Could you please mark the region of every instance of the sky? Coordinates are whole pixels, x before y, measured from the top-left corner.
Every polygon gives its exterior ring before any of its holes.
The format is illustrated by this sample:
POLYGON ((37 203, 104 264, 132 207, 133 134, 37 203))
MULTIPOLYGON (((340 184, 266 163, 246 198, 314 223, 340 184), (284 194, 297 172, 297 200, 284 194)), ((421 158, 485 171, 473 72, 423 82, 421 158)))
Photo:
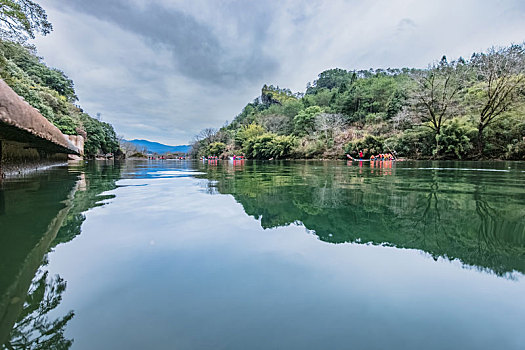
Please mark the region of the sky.
POLYGON ((300 92, 324 70, 333 68, 354 69, 413 67, 422 68, 445 55, 450 59, 466 57, 490 47, 521 43, 525 40, 525 0, 443 0, 437 1, 411 0, 307 0, 268 0, 264 1, 212 0, 40 0, 55 28, 51 34, 34 40, 40 55, 48 65, 61 69, 72 79, 82 108, 92 115, 101 114, 101 120, 111 123, 118 134, 128 139, 146 139, 172 145, 186 144, 205 127, 219 128, 239 114, 244 106, 258 96, 263 84, 272 84, 300 92))

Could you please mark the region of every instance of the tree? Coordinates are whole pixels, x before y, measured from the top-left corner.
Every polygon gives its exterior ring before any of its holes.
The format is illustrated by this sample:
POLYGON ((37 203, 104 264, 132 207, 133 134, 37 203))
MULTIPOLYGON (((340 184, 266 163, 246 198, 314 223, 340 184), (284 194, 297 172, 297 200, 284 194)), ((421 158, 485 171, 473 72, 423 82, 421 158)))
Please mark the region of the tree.
POLYGON ((324 88, 330 90, 336 88, 346 87, 351 84, 355 77, 355 72, 349 72, 343 69, 335 68, 324 71, 318 75, 318 79, 314 81, 313 86, 308 84, 306 94, 315 94, 320 90, 324 88))
POLYGON ((480 81, 470 92, 474 102, 474 107, 477 111, 479 116, 478 123, 477 150, 479 156, 482 155, 484 148, 484 130, 506 111, 513 107, 518 98, 525 82, 525 44, 520 44, 502 48, 497 48, 493 47, 486 53, 474 54, 471 61, 473 67, 480 81))
POLYGON ((205 128, 198 133, 200 134, 195 135, 191 143, 191 149, 190 154, 194 157, 203 156, 208 149, 208 147, 211 143, 215 142, 217 138, 218 130, 214 128, 205 128))
POLYGON ((20 42, 25 42, 29 38, 35 38, 35 34, 38 33, 45 35, 49 34, 52 30, 52 25, 47 19, 47 15, 44 9, 36 3, 30 0, 0 0, 0 37, 4 39, 20 42))
POLYGON ((290 134, 293 130, 293 126, 292 119, 284 115, 278 114, 270 114, 268 115, 264 115, 259 118, 260 123, 264 126, 266 130, 278 134, 290 134))
POLYGON ((221 142, 212 142, 208 147, 208 155, 216 156, 220 156, 225 150, 227 145, 221 142))
POLYGON ((76 135, 79 125, 78 121, 75 120, 69 116, 66 115, 61 118, 55 121, 54 120, 54 125, 58 127, 62 133, 66 134, 67 135, 76 135))
POLYGON ((213 128, 206 128, 202 130, 201 130, 199 134, 194 137, 195 141, 202 141, 207 145, 208 145, 214 141, 214 137, 217 133, 217 129, 213 128))
POLYGON ((328 141, 336 137, 344 131, 344 128, 347 124, 347 119, 341 114, 336 114, 320 113, 315 118, 315 129, 318 131, 323 133, 325 137, 325 143, 328 144, 328 141))
POLYGON ((392 117, 400 108, 400 106, 404 101, 398 91, 398 84, 395 77, 381 73, 369 75, 371 76, 365 79, 360 79, 353 83, 349 89, 334 99, 334 109, 348 116, 353 121, 359 121, 363 122, 369 114, 381 113, 385 119, 389 116, 392 117))
POLYGON ((118 138, 119 146, 123 153, 125 157, 129 157, 134 154, 138 152, 137 146, 134 144, 124 139, 124 136, 118 134, 118 138))
POLYGON ((311 106, 300 112, 294 117, 294 130, 297 135, 303 136, 313 131, 316 116, 323 112, 322 108, 318 106, 311 106))
POLYGON ((119 144, 116 133, 111 125, 107 123, 101 122, 93 118, 86 114, 81 114, 82 127, 87 134, 84 146, 84 151, 86 156, 91 157, 101 154, 114 153, 119 150, 119 144))
POLYGON ((99 122, 104 132, 103 136, 102 151, 107 154, 108 153, 115 153, 119 148, 119 144, 117 136, 112 125, 108 123, 103 122, 99 122))
POLYGON ((435 153, 437 156, 440 152, 439 141, 439 137, 443 123, 447 120, 451 118, 458 105, 458 96, 464 85, 463 68, 463 64, 455 61, 449 63, 444 55, 440 62, 433 65, 426 70, 420 70, 412 72, 411 76, 416 84, 412 90, 410 98, 415 111, 425 125, 431 128, 435 135, 436 144, 435 153))
POLYGON ((244 147, 245 142, 249 139, 259 136, 265 133, 265 129, 261 126, 254 123, 251 124, 246 126, 242 126, 237 132, 235 136, 235 140, 236 144, 241 146, 244 147))

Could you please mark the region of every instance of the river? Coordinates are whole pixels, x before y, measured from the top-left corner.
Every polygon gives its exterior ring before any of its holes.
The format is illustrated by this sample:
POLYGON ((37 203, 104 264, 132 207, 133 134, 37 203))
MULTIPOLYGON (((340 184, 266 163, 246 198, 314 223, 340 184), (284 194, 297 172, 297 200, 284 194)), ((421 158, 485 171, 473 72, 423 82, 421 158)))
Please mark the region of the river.
POLYGON ((24 177, 5 179, 0 185, 0 343, 7 349, 352 349, 525 349, 525 162, 407 162, 375 164, 320 161, 268 162, 234 161, 167 161, 89 162, 54 168, 24 177))

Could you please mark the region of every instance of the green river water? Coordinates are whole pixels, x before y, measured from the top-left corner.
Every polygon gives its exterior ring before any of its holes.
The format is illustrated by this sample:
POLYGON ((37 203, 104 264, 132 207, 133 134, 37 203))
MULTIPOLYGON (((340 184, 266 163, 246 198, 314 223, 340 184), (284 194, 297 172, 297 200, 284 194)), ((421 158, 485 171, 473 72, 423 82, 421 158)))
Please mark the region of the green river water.
POLYGON ((130 161, 123 163, 97 162, 72 164, 21 177, 7 179, 0 183, 0 343, 4 349, 255 349, 525 349, 525 162, 403 162, 382 164, 308 161, 284 162, 219 161, 207 163, 192 161, 130 161))

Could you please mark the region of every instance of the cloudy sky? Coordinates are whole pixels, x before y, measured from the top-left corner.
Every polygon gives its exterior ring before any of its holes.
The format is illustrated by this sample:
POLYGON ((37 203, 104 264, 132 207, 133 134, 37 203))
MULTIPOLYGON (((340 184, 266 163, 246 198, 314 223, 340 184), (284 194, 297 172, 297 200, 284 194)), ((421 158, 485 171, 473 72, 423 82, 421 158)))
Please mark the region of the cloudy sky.
POLYGON ((49 65, 59 68, 74 80, 81 107, 91 114, 101 113, 103 121, 113 124, 118 133, 129 139, 142 138, 169 144, 185 144, 204 127, 221 127, 226 120, 231 121, 245 105, 259 95, 263 83, 272 84, 304 92, 307 82, 314 80, 321 71, 331 68, 358 69, 398 67, 423 67, 445 54, 450 58, 465 57, 494 45, 505 45, 525 41, 525 2, 521 0, 442 0, 438 1, 410 0, 265 0, 40 0, 54 26, 52 35, 35 40, 39 53, 49 65))

